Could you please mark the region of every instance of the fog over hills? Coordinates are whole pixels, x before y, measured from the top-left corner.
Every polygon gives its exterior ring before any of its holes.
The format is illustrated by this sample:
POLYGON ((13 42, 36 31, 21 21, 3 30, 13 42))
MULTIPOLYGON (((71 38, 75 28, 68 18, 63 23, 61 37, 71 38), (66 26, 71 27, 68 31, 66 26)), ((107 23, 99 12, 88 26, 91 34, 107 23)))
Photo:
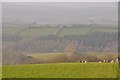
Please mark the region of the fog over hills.
POLYGON ((117 3, 85 3, 81 2, 75 3, 70 3, 66 2, 62 3, 55 3, 51 2, 43 3, 44 2, 35 3, 31 2, 33 3, 28 2, 26 3, 21 2, 17 3, 13 2, 15 3, 3 3, 2 7, 3 19, 3 23, 30 23, 35 22, 39 24, 87 24, 91 23, 98 24, 117 24, 117 18, 118 14, 117 9, 117 3))

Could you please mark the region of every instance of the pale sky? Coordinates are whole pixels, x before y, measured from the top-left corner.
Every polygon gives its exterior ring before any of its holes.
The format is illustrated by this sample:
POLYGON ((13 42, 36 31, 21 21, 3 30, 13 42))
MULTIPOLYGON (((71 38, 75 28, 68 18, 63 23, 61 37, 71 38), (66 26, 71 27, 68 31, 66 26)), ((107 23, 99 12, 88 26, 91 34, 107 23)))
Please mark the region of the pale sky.
POLYGON ((3 2, 119 2, 119 0, 0 0, 3 2))
POLYGON ((7 3, 3 3, 3 8, 2 13, 3 11, 2 19, 3 17, 3 22, 10 23, 29 23, 36 22, 42 24, 40 23, 49 24, 88 24, 92 22, 92 23, 101 24, 117 24, 117 10, 118 10, 117 6, 117 2, 83 2, 71 2, 73 3, 67 2, 49 2, 45 3, 41 2, 31 2, 33 3, 27 2, 14 2, 10 3, 5 2, 7 3))

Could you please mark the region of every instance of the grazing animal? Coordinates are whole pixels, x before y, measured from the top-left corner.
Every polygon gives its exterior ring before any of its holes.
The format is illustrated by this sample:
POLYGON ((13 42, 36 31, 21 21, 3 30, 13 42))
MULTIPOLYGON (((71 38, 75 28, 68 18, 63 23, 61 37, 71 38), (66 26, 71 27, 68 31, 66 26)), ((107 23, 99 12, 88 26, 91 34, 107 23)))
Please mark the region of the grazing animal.
POLYGON ((87 61, 84 62, 87 63, 87 61))
POLYGON ((102 61, 99 61, 100 64, 102 61))
POLYGON ((104 60, 103 62, 108 62, 108 60, 104 60))
POLYGON ((115 61, 113 60, 110 62, 113 63, 115 61))
POLYGON ((87 63, 87 61, 86 60, 82 60, 82 63, 87 63))
POLYGON ((79 60, 78 62, 80 63, 83 62, 79 60))
POLYGON ((82 60, 82 63, 86 62, 84 61, 86 60, 82 60))
POLYGON ((118 62, 119 62, 118 59, 117 57, 115 61, 118 62))

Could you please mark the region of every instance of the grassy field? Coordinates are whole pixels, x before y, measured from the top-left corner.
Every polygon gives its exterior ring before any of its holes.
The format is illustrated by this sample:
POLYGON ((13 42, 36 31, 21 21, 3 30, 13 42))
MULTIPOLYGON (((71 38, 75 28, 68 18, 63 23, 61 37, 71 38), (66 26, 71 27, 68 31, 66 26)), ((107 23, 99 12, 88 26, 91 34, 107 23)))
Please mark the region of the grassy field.
MULTIPOLYGON (((26 36, 35 35, 33 36, 38 35, 52 35, 56 34, 56 31, 58 31, 59 27, 53 27, 49 28, 51 27, 38 28, 34 28, 20 27, 3 27, 3 31, 2 29, 3 34, 12 35, 18 34, 19 35, 26 36)), ((68 35, 83 35, 89 33, 89 31, 94 32, 111 32, 109 33, 113 32, 117 32, 118 29, 115 27, 112 28, 108 27, 95 27, 97 28, 89 27, 66 27, 62 29, 57 35, 63 36, 68 35)))
POLYGON ((39 59, 49 60, 53 58, 54 57, 60 56, 61 55, 65 55, 67 53, 36 53, 34 54, 29 54, 26 56, 30 56, 34 58, 39 59))
MULTIPOLYGON (((27 54, 27 56, 30 56, 37 59, 50 60, 54 57, 65 55, 69 55, 69 53, 30 53, 32 54, 27 54)), ((119 56, 118 55, 117 53, 105 53, 101 52, 103 53, 95 52, 85 52, 87 53, 83 52, 85 53, 77 53, 81 55, 81 54, 88 55, 96 56, 96 57, 101 59, 102 58, 106 58, 107 56, 113 58, 113 59, 119 56)))
POLYGON ((21 65, 7 66, 3 66, 3 76, 1 77, 6 78, 116 78, 118 75, 118 67, 117 63, 52 63, 50 64, 37 64, 25 65, 21 65))

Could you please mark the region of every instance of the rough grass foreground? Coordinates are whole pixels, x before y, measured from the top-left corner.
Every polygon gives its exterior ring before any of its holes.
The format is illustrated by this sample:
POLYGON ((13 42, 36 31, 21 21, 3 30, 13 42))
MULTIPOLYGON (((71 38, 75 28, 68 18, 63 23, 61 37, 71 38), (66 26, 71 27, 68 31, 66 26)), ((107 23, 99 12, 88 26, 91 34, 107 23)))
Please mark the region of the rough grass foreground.
POLYGON ((6 78, 116 78, 118 75, 118 67, 117 63, 52 63, 50 64, 37 64, 25 65, 21 65, 7 66, 3 66, 3 76, 1 77, 6 78))

